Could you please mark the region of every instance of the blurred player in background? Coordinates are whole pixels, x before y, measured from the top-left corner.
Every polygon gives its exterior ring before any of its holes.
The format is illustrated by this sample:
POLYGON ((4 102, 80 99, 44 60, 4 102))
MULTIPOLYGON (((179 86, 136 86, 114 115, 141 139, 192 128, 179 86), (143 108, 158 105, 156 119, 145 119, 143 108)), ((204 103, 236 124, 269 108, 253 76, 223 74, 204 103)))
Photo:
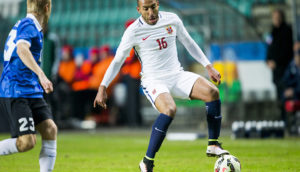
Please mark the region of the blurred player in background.
POLYGON ((284 90, 283 95, 285 106, 285 110, 287 113, 293 113, 291 114, 286 116, 286 126, 290 135, 291 134, 292 135, 300 133, 298 130, 299 126, 299 124, 297 124, 297 117, 296 113, 300 106, 299 102, 300 100, 300 43, 296 42, 294 46, 294 59, 289 65, 283 77, 282 81, 284 84, 284 90))
POLYGON ((53 170, 56 157, 56 145, 57 127, 53 121, 51 112, 43 97, 43 92, 49 93, 53 91, 53 86, 39 66, 41 62, 41 53, 43 45, 43 29, 47 25, 51 12, 51 0, 27 0, 27 17, 17 22, 11 31, 5 44, 4 59, 4 67, 0 82, 0 112, 7 116, 11 131, 12 138, 0 141, 0 155, 7 155, 19 152, 25 152, 33 148, 36 143, 36 129, 40 132, 42 139, 42 146, 39 158, 40 172, 48 172, 53 170))
POLYGON ((149 146, 146 155, 139 165, 142 172, 152 172, 154 165, 154 158, 156 153, 159 149, 166 135, 167 130, 172 121, 175 116, 176 110, 176 106, 172 96, 185 99, 195 99, 202 100, 206 102, 209 137, 208 146, 206 152, 208 156, 217 156, 230 153, 222 149, 218 141, 221 127, 221 103, 219 97, 219 92, 216 86, 201 76, 193 73, 184 71, 178 60, 176 44, 176 37, 182 43, 192 56, 206 68, 211 79, 219 83, 221 75, 214 69, 200 48, 190 36, 186 30, 181 20, 176 14, 167 12, 159 12, 159 0, 137 0, 138 5, 137 9, 141 16, 131 25, 127 29, 117 50, 115 57, 107 71, 101 84, 94 102, 94 106, 99 105, 106 109, 106 101, 107 97, 106 90, 109 84, 117 74, 129 53, 132 48, 134 48, 139 58, 142 65, 142 82, 141 84, 145 94, 152 104, 160 113, 153 125, 149 146))
POLYGON ((267 57, 266 61, 268 66, 272 71, 273 81, 276 87, 277 99, 278 100, 281 112, 281 119, 285 121, 286 116, 285 111, 283 107, 283 94, 284 84, 282 81, 283 76, 288 66, 293 58, 293 41, 292 30, 290 26, 286 22, 285 15, 282 10, 275 10, 272 14, 272 22, 271 39, 269 43, 267 53, 267 57))
POLYGON ((277 90, 278 95, 276 96, 282 96, 282 85, 281 80, 283 76, 286 69, 292 60, 293 58, 293 45, 292 30, 290 26, 286 23, 285 15, 283 11, 281 10, 275 10, 272 14, 272 21, 271 40, 269 43, 267 54, 267 64, 272 71, 273 73, 273 82, 274 82, 276 86, 278 91, 277 90))
POLYGON ((285 86, 284 93, 284 99, 287 100, 300 100, 300 42, 296 42, 294 46, 294 59, 290 64, 287 69, 283 78, 283 82, 285 86))

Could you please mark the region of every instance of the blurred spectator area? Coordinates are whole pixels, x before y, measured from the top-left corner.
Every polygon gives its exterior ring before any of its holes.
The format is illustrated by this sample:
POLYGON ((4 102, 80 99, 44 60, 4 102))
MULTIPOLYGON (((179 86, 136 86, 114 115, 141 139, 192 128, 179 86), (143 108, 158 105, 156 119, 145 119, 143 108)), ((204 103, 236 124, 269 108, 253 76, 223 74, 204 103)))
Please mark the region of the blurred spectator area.
MULTIPOLYGON (((188 30, 197 43, 203 47, 211 42, 228 41, 258 40, 263 32, 260 27, 255 25, 256 18, 261 18, 260 16, 268 14, 273 7, 280 5, 286 6, 286 0, 242 0, 238 1, 234 0, 200 0, 202 1, 190 0, 183 1, 177 0, 161 0, 161 10, 172 11, 176 12, 183 20, 188 30), (260 7, 265 9, 263 14, 259 10, 255 10, 260 7)), ((68 44, 77 47, 91 47, 97 45, 109 44, 112 47, 116 47, 120 41, 124 28, 124 23, 129 19, 138 17, 139 15, 136 10, 136 1, 132 0, 64 0, 53 0, 52 14, 50 20, 50 32, 55 32, 61 39, 63 44, 68 44)), ((8 18, 10 23, 14 23, 19 19, 25 16, 26 12, 26 0, 0 0, 0 13, 4 18, 8 18)), ((264 21, 265 25, 271 23, 264 21)), ((6 26, 11 26, 12 24, 6 26)))
MULTIPOLYGON (((137 18, 139 15, 136 10, 136 1, 130 0, 63 0, 53 0, 52 15, 50 21, 50 30, 58 34, 65 43, 78 47, 84 47, 97 45, 108 44, 113 47, 117 46, 124 29, 124 22, 131 18, 137 18)), ((248 18, 251 19, 253 8, 258 5, 283 4, 285 0, 243 0, 239 1, 233 0, 204 0, 200 1, 188 0, 183 2, 178 0, 161 0, 161 10, 174 11, 180 15, 194 39, 203 47, 207 41, 230 40, 258 39, 254 29, 248 26, 249 24, 248 18)), ((25 16, 26 10, 25 8, 26 4, 26 0, 0 0, 0 6, 2 15, 6 18, 9 18, 12 23, 25 16)))

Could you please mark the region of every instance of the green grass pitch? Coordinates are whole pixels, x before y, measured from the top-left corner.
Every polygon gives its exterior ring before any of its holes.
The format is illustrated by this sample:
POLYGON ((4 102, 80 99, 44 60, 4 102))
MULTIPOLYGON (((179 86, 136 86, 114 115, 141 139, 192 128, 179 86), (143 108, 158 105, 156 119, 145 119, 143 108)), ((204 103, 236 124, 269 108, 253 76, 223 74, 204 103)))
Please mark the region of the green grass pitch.
MULTIPOLYGON (((102 132, 100 130, 95 133, 60 133, 58 137, 58 152, 55 169, 54 171, 61 172, 137 172, 139 163, 145 153, 148 143, 149 133, 102 132)), ((228 137, 224 137, 222 141, 227 149, 241 161, 243 172, 267 172, 271 171, 290 172, 300 172, 300 138, 273 139, 259 140, 232 140, 228 137)), ((160 172, 212 172, 216 158, 209 158, 205 155, 207 139, 201 139, 196 141, 165 141, 156 157, 155 167, 155 171, 160 172)), ((40 136, 38 136, 38 143, 34 149, 29 152, 6 156, 0 156, 0 172, 39 172, 38 157, 41 143, 40 136)), ((9 135, 0 135, 0 140, 7 138, 9 135)))

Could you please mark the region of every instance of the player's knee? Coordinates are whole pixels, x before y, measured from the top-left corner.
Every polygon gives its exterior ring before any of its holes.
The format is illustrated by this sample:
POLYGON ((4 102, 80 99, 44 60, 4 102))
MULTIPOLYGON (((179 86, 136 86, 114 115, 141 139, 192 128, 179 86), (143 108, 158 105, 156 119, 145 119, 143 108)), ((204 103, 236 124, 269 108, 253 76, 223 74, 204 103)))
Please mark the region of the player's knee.
POLYGON ((52 123, 47 127, 45 131, 45 135, 48 135, 46 136, 53 138, 51 139, 55 139, 57 135, 57 129, 58 131, 57 127, 54 122, 52 123))
POLYGON ((167 115, 172 117, 173 119, 175 117, 176 111, 176 105, 171 105, 167 106, 167 107, 163 113, 167 115))
POLYGON ((220 99, 219 98, 219 91, 217 87, 211 87, 209 91, 210 93, 210 100, 208 101, 212 101, 220 99))
POLYGON ((57 133, 57 129, 58 130, 56 125, 53 120, 47 120, 43 122, 37 126, 38 130, 39 131, 41 135, 43 140, 56 140, 57 133))
POLYGON ((33 149, 36 143, 36 136, 32 134, 27 134, 29 135, 26 135, 18 137, 17 141, 16 145, 17 143, 17 147, 19 151, 20 152, 25 152, 32 149, 32 147, 33 149))

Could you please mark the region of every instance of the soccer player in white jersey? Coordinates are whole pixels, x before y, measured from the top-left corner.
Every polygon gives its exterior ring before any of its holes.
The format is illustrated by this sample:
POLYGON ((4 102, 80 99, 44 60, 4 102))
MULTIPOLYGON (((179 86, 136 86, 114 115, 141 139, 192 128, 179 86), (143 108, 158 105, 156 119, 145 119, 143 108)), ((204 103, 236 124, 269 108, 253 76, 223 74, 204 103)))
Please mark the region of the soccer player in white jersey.
POLYGON ((174 13, 159 11, 159 0, 137 0, 138 5, 137 10, 141 15, 125 32, 118 48, 114 59, 107 70, 94 102, 94 106, 99 105, 106 109, 106 101, 107 97, 106 90, 109 84, 117 74, 131 49, 134 48, 139 59, 142 65, 141 80, 141 85, 146 96, 160 114, 154 123, 147 152, 143 160, 141 161, 139 166, 142 172, 152 172, 154 165, 154 158, 164 139, 168 128, 174 118, 176 111, 176 106, 173 97, 202 100, 206 102, 209 140, 208 139, 207 156, 217 156, 230 153, 222 149, 218 141, 221 125, 221 117, 220 109, 221 103, 219 97, 219 92, 216 86, 201 76, 193 73, 184 71, 178 60, 176 44, 176 38, 181 42, 192 56, 206 68, 211 79, 216 82, 220 82, 220 76, 219 72, 215 70, 199 47, 188 33, 179 17, 174 13))

